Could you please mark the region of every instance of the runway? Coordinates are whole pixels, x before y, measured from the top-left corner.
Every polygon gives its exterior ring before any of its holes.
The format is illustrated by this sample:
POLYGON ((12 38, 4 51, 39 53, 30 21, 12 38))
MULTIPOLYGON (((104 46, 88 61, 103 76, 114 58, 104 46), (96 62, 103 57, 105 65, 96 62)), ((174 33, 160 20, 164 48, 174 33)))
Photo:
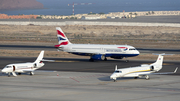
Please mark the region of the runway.
MULTIPOLYGON (((152 61, 148 61, 130 60, 127 64, 124 59, 120 60, 110 59, 107 61, 101 61, 89 62, 89 59, 87 58, 83 59, 85 58, 76 59, 70 58, 43 58, 46 59, 51 60, 55 60, 55 62, 44 62, 45 64, 46 65, 39 70, 43 70, 58 71, 79 72, 84 72, 101 73, 110 73, 114 72, 115 66, 116 65, 119 67, 117 68, 122 68, 138 66, 142 64, 149 64, 154 62, 157 60, 152 61)), ((33 62, 36 60, 36 56, 35 58, 29 58, 23 57, 19 58, 15 57, 0 57, 0 69, 1 69, 6 65, 12 63, 20 63, 29 62, 33 62)), ((180 62, 176 61, 164 61, 163 68, 160 72, 170 72, 175 70, 175 68, 180 66, 180 62)), ((180 75, 180 71, 177 71, 177 73, 172 75, 180 75)))
MULTIPOLYGON (((76 20, 72 19, 30 19, 30 21, 35 22, 58 22, 73 21, 89 21, 104 22, 131 22, 146 23, 180 23, 180 16, 174 15, 175 16, 171 15, 167 15, 169 16, 138 16, 137 18, 129 19, 105 19, 89 20, 85 20, 79 19, 81 20, 77 19, 76 20)), ((29 19, 0 19, 0 21, 17 21, 19 22, 28 21, 29 23, 29 19)))
POLYGON ((109 79, 110 73, 96 73, 74 72, 64 72, 60 71, 56 72, 36 71, 34 76, 30 76, 25 74, 14 77, 8 77, 3 74, 0 75, 0 97, 2 101, 59 101, 112 101, 110 100, 119 101, 150 101, 154 100, 163 101, 178 101, 180 98, 179 93, 180 95, 180 83, 179 76, 165 75, 152 75, 150 80, 141 79, 125 78, 119 79, 116 83, 109 79))
MULTIPOLYGON (((4 45, 0 44, 0 48, 2 49, 6 49, 21 50, 56 50, 54 46, 45 46, 31 45, 4 45)), ((163 49, 149 48, 137 48, 138 51, 140 51, 140 53, 166 53, 175 54, 179 54, 180 50, 180 49, 163 49)))
MULTIPOLYGON (((117 79, 117 83, 110 79, 110 76, 114 71, 116 64, 120 68, 124 68, 129 67, 138 66, 142 64, 149 64, 155 62, 156 60, 152 61, 138 60, 130 60, 127 64, 124 60, 108 59, 108 61, 101 61, 89 62, 89 58, 48 58, 44 57, 44 59, 55 60, 54 62, 44 62, 45 66, 40 69, 36 71, 34 76, 30 76, 29 74, 25 73, 16 77, 7 77, 7 74, 0 73, 0 97, 2 101, 50 101, 105 101, 109 101, 113 100, 118 101, 150 101, 154 100, 163 101, 167 100, 176 101, 180 98, 180 80, 179 78, 180 72, 178 69, 177 73, 169 75, 150 75, 150 80, 146 80, 143 78, 136 79, 130 78, 121 78, 117 79)), ((37 46, 15 45, 0 45, 1 49, 18 50, 49 50, 55 51, 56 49, 52 46, 37 46)), ((8 64, 15 63, 34 62, 37 57, 32 58, 24 57, 0 57, 0 70, 8 64)), ((179 49, 138 49, 142 53, 156 53, 179 54, 179 49)), ((163 69, 158 72, 174 72, 175 68, 180 66, 180 61, 164 61, 163 65, 163 69)))

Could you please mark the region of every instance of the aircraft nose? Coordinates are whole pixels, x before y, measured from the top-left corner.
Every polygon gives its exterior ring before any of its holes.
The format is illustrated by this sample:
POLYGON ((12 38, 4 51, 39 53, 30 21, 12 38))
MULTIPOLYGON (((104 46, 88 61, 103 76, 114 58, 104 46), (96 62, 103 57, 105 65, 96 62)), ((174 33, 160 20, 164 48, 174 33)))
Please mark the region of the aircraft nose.
POLYGON ((133 53, 137 55, 139 55, 141 53, 137 50, 136 49, 133 53))
POLYGON ((6 72, 6 69, 2 69, 1 72, 6 72))
POLYGON ((114 75, 113 73, 110 77, 110 79, 115 79, 116 77, 115 73, 114 75))
POLYGON ((140 53, 137 49, 136 53, 139 55, 140 53))

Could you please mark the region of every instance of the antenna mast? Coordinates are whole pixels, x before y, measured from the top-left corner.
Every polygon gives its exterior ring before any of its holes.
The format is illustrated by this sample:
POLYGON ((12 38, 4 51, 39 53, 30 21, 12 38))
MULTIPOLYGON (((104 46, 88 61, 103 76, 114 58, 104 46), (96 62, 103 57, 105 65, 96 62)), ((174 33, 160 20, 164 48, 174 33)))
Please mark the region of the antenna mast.
POLYGON ((86 5, 95 4, 93 3, 74 3, 73 1, 73 4, 67 4, 69 5, 67 6, 72 5, 72 13, 73 11, 72 15, 74 15, 74 5, 86 5))

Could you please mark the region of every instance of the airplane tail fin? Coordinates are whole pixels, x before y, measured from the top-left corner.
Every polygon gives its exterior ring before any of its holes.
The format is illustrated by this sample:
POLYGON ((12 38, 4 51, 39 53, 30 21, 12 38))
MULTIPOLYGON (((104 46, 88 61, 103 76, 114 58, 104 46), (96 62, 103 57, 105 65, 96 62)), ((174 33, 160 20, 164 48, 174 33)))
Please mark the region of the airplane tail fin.
POLYGON ((117 69, 117 64, 115 67, 115 72, 117 69))
POLYGON ((159 66, 162 66, 163 60, 164 55, 163 57, 164 53, 163 52, 163 54, 159 54, 159 55, 155 63, 153 63, 159 66))
POLYGON ((71 43, 66 36, 60 27, 56 27, 57 33, 58 42, 59 44, 54 46, 57 48, 60 47, 62 45, 66 45, 71 44, 71 43))
POLYGON ((155 55, 159 55, 155 63, 151 64, 155 66, 156 66, 157 71, 160 71, 158 70, 162 69, 162 67, 164 55, 173 55, 171 54, 167 54, 163 53, 161 54, 153 54, 155 55))
POLYGON ((42 50, 34 63, 40 63, 43 59, 44 54, 44 50, 42 50))

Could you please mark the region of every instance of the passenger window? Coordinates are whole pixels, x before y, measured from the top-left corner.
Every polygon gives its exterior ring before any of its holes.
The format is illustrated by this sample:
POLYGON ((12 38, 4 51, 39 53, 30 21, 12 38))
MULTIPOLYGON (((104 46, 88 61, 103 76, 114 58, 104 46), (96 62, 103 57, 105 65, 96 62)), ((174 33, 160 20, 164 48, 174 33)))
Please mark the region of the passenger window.
POLYGON ((7 66, 6 68, 11 68, 11 66, 7 66))

